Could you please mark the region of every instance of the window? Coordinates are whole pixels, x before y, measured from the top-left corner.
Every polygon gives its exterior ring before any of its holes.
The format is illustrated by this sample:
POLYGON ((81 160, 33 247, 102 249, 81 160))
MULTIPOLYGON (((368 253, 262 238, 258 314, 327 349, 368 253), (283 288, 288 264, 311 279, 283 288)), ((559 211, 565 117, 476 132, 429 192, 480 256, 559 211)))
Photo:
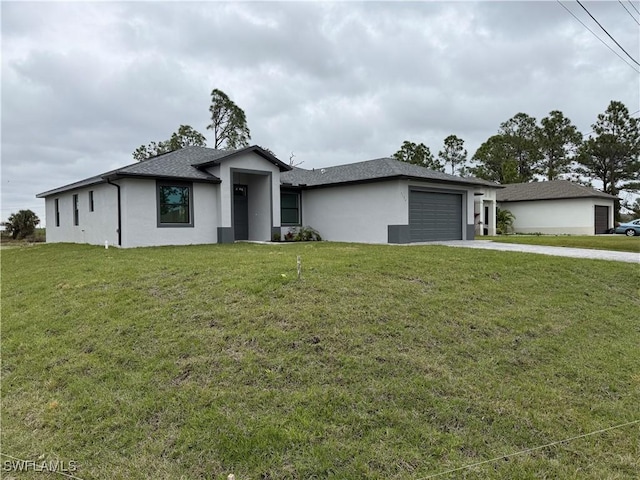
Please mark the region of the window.
POLYGON ((94 193, 93 191, 89 191, 89 211, 92 212, 94 211, 94 193))
POLYGON ((192 196, 192 186, 188 184, 157 183, 158 201, 158 226, 193 226, 193 214, 191 198, 192 196))
POLYGON ((73 198, 73 213, 74 225, 79 225, 79 220, 78 199, 78 195, 74 193, 73 198))
POLYGON ((59 227, 60 225, 60 217, 59 204, 59 200, 57 197, 54 202, 55 206, 55 223, 56 227, 59 227))
POLYGON ((300 192, 281 192, 281 225, 301 225, 300 212, 300 192))

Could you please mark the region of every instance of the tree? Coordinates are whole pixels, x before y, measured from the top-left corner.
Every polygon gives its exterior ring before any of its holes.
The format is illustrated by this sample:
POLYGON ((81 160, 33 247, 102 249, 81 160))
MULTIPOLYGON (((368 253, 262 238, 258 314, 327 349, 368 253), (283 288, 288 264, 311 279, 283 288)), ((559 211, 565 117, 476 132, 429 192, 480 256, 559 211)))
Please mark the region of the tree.
POLYGON ((473 174, 481 178, 501 183, 521 183, 533 181, 535 174, 540 171, 540 162, 542 156, 538 142, 539 136, 535 118, 523 113, 519 113, 507 121, 501 124, 497 135, 491 137, 479 147, 472 159, 478 164, 470 170, 473 174))
POLYGON ((439 159, 443 165, 451 164, 451 173, 455 175, 456 166, 464 166, 467 160, 467 150, 464 149, 464 141, 455 135, 450 135, 444 139, 444 149, 438 153, 439 159))
POLYGON ((532 181, 535 175, 539 170, 539 163, 542 157, 538 143, 539 136, 535 118, 523 113, 519 113, 507 121, 501 124, 499 134, 503 135, 508 142, 511 148, 511 154, 516 163, 518 176, 518 182, 524 183, 532 181))
POLYGON ((12 213, 8 218, 7 222, 1 224, 5 226, 6 231, 11 235, 13 239, 22 239, 34 233, 36 227, 40 222, 40 220, 34 212, 30 210, 21 210, 16 213, 12 213))
POLYGON ((558 179, 559 175, 569 173, 571 168, 571 163, 576 152, 582 141, 582 135, 568 118, 564 117, 562 112, 555 110, 550 112, 549 116, 541 119, 541 126, 538 130, 538 143, 542 155, 542 159, 540 165, 540 173, 550 181, 558 179))
POLYGON ((432 155, 429 148, 425 145, 423 143, 417 144, 408 141, 404 141, 400 149, 392 155, 394 159, 404 162, 425 167, 437 171, 443 171, 443 165, 437 160, 432 155))
MULTIPOLYGON (((577 160, 580 166, 577 170, 579 174, 602 182, 604 192, 617 196, 621 190, 636 191, 640 189, 640 121, 630 116, 627 108, 623 103, 616 101, 611 101, 606 111, 598 116, 598 120, 592 127, 596 137, 591 137, 581 146, 577 160)), ((619 220, 620 199, 616 203, 616 220, 619 220)))
POLYGON ((634 217, 635 218, 640 218, 640 198, 636 198, 634 202, 627 205, 625 206, 630 210, 631 210, 634 217))
POLYGON ((513 225, 515 217, 509 210, 497 208, 496 211, 496 228, 500 234, 506 234, 513 229, 513 225))
POLYGON ((159 155, 191 146, 206 146, 206 138, 200 133, 188 125, 180 125, 179 129, 171 135, 170 139, 158 142, 151 142, 147 145, 142 145, 133 152, 133 158, 138 161, 142 161, 159 155))
POLYGON ((503 135, 498 134, 491 137, 481 145, 473 156, 473 160, 478 165, 469 169, 470 173, 476 177, 502 184, 515 183, 519 183, 520 179, 518 174, 517 163, 513 154, 513 149, 509 140, 503 135))
POLYGON ((250 131, 247 124, 245 112, 239 107, 221 90, 215 89, 211 92, 211 104, 209 108, 211 115, 211 124, 206 127, 214 132, 214 143, 213 148, 234 149, 245 147, 249 145, 250 135, 250 131))

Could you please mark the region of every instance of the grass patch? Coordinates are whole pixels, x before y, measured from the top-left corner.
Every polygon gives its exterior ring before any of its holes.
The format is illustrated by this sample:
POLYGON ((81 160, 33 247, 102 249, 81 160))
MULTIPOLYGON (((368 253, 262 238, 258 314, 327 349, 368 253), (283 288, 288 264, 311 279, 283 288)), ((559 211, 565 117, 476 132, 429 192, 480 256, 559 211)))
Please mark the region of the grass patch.
POLYGON ((553 235, 504 235, 500 236, 491 236, 477 237, 476 240, 489 240, 502 243, 509 243, 553 246, 619 251, 636 252, 640 253, 640 238, 636 237, 627 237, 623 235, 576 236, 566 235, 557 236, 553 235))
MULTIPOLYGON (((632 264, 433 246, 399 247, 328 243, 281 246, 244 244, 119 250, 79 245, 42 245, 2 252, 2 453, 29 460, 41 458, 79 462, 75 475, 81 478, 223 479, 232 472, 242 479, 325 478, 419 479, 435 473, 638 419, 640 399, 640 324, 638 319, 640 271, 632 264), (296 280, 296 255, 302 255, 303 279, 296 280)), ((632 478, 640 469, 640 429, 635 425, 438 478, 496 479, 501 478, 632 478)), ((42 473, 30 472, 19 478, 42 478, 42 473)))

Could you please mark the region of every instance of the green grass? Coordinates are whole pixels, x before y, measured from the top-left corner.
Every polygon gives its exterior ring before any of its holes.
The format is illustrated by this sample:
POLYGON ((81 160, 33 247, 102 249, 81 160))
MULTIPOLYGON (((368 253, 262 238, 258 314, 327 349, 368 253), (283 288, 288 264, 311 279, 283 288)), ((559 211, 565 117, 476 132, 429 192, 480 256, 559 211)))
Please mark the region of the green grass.
MULTIPOLYGON (((432 246, 400 247, 326 243, 173 247, 120 250, 78 245, 39 245, 2 251, 2 453, 27 460, 48 459, 79 462, 74 475, 83 479, 224 479, 231 472, 239 479, 423 479, 436 473, 640 419, 640 272, 634 264, 432 246), (302 256, 303 279, 296 279, 296 255, 302 256)), ((450 479, 633 479, 640 470, 640 423, 438 477, 450 479)), ((15 478, 45 478, 41 472, 29 472, 15 478)))
POLYGON ((636 252, 640 253, 640 238, 636 237, 627 237, 623 235, 581 236, 562 235, 558 236, 552 235, 502 235, 496 236, 475 237, 478 240, 490 240, 502 243, 511 243, 581 248, 620 251, 636 252))

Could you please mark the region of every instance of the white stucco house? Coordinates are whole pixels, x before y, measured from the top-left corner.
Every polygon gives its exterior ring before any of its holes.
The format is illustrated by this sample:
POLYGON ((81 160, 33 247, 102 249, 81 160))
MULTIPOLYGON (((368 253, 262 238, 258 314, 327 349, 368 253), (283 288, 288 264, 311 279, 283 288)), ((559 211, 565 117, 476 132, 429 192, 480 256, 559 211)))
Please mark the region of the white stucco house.
POLYGON ((498 207, 510 211, 515 217, 513 226, 515 233, 567 234, 580 235, 590 235, 606 233, 614 225, 614 202, 617 197, 565 180, 513 184, 508 184, 496 191, 498 207))
POLYGON ((47 242, 67 242, 116 245, 123 247, 223 243, 245 240, 267 241, 303 225, 313 226, 326 240, 377 243, 404 243, 453 239, 473 239, 476 234, 495 231, 496 184, 473 178, 463 178, 386 158, 313 170, 292 168, 258 145, 238 150, 218 150, 202 147, 191 147, 172 152, 41 193, 36 197, 46 199, 47 242), (483 217, 489 226, 480 229, 477 223, 483 217))

